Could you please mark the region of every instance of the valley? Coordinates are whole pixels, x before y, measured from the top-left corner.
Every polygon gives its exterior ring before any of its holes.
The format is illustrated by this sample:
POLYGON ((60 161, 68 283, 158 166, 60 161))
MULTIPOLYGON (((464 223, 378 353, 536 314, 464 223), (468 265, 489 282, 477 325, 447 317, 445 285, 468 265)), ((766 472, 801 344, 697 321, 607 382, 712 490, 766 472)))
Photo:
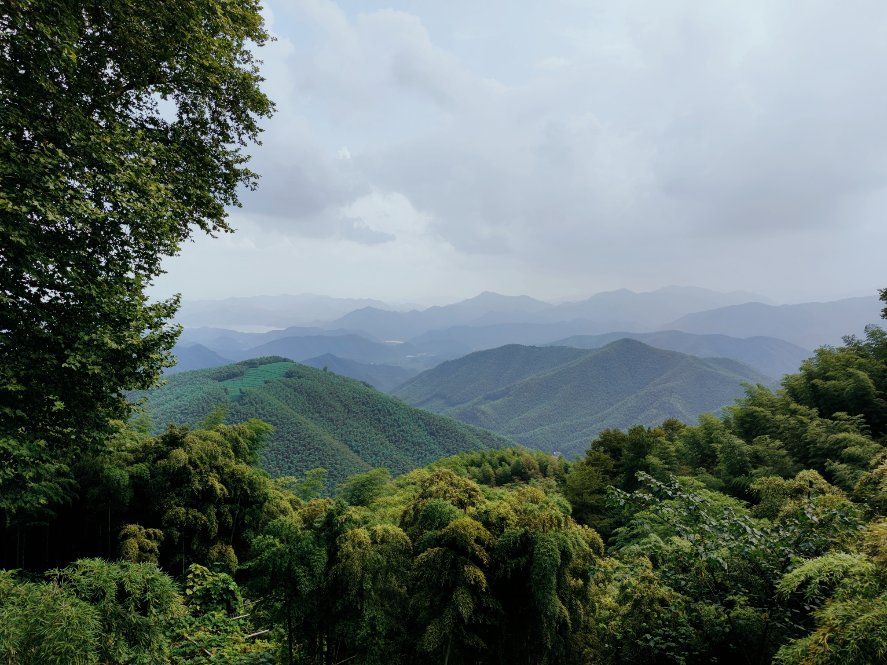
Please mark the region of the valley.
POLYGON ((228 422, 259 416, 277 427, 263 462, 271 473, 294 474, 322 465, 334 479, 375 464, 404 472, 442 453, 481 448, 500 437, 529 447, 575 458, 600 431, 638 424, 652 426, 670 418, 692 424, 703 413, 715 413, 744 394, 748 385, 776 386, 783 375, 797 371, 812 351, 788 339, 814 343, 841 339, 833 316, 859 332, 879 315, 876 298, 778 306, 743 292, 723 293, 699 288, 669 287, 644 293, 621 290, 598 294, 578 302, 553 304, 525 296, 505 296, 489 292, 450 305, 402 311, 376 301, 324 322, 313 317, 363 302, 290 296, 207 302, 183 312, 206 311, 218 319, 238 320, 236 328, 186 327, 175 349, 180 364, 168 371, 168 385, 148 393, 147 408, 158 427, 170 422, 197 423, 219 405, 226 405, 228 422), (244 388, 235 398, 214 378, 258 362, 267 367, 269 356, 293 361, 284 374, 244 388), (368 440, 357 443, 353 421, 375 411, 388 409, 403 413, 404 430, 387 430, 379 422, 360 432, 368 440), (429 412, 449 418, 444 442, 428 435, 429 412), (288 317, 302 324, 256 332, 244 332, 288 317), (417 435, 409 450, 397 448, 392 440, 417 435), (323 407, 348 416, 327 420, 323 407), (478 429, 458 429, 456 421, 478 429), (752 333, 780 333, 780 337, 752 333))

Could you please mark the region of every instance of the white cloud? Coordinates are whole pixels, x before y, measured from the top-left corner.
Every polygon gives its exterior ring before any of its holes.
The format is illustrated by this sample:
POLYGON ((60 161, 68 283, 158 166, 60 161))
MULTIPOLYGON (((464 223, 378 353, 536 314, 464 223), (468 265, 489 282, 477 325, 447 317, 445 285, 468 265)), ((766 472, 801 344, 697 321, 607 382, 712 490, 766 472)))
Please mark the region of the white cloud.
MULTIPOLYGON (((413 287, 468 292, 485 288, 590 291, 607 286, 651 286, 682 281, 724 288, 746 288, 779 293, 847 291, 883 278, 878 255, 887 238, 887 131, 887 90, 879 83, 887 77, 887 6, 874 2, 829 3, 717 2, 712 3, 635 1, 598 5, 562 0, 541 7, 534 3, 411 2, 409 12, 370 2, 336 4, 328 0, 271 1, 277 40, 263 52, 268 87, 278 106, 253 164, 262 177, 259 192, 245 196, 242 214, 258 237, 269 235, 339 250, 350 259, 337 267, 358 289, 375 282, 381 291, 364 295, 421 298, 413 287), (362 271, 371 257, 379 262, 370 281, 362 271), (394 256, 405 252, 422 258, 418 264, 394 256)), ((305 289, 324 291, 322 281, 305 289)))

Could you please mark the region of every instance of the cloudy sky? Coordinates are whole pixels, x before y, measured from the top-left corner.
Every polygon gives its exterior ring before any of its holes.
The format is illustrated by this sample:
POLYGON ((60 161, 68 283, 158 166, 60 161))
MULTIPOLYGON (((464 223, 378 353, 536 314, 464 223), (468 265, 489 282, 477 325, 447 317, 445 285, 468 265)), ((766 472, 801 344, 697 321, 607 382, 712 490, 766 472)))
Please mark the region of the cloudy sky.
POLYGON ((549 298, 577 297, 612 288, 648 289, 671 284, 750 290, 786 301, 870 294, 887 283, 887 2, 737 1, 424 0, 404 1, 270 0, 265 13, 276 41, 262 51, 267 91, 278 106, 252 164, 262 177, 258 192, 245 194, 242 208, 231 213, 236 235, 199 239, 172 260, 155 291, 195 298, 304 292, 427 303, 473 295, 484 289, 549 298))

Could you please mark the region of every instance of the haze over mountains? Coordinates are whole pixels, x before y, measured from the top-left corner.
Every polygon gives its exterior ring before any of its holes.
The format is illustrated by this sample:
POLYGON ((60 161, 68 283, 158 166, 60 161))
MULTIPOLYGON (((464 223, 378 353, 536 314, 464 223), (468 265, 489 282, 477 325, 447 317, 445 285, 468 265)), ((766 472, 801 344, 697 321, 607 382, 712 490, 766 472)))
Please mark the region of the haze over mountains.
POLYGON ((581 301, 558 304, 551 304, 525 296, 506 296, 486 291, 473 298, 446 306, 400 312, 368 307, 350 313, 332 322, 331 327, 360 330, 387 339, 407 339, 432 330, 462 325, 481 326, 508 323, 545 323, 581 320, 594 322, 600 327, 638 329, 649 328, 689 313, 762 299, 764 297, 743 293, 723 293, 692 287, 668 287, 651 292, 638 293, 625 289, 597 294, 581 301))
MULTIPOLYGON (((838 344, 847 329, 861 335, 866 324, 877 322, 879 309, 875 297, 852 298, 830 302, 787 305, 768 304, 762 296, 741 292, 724 293, 693 287, 668 287, 640 294, 625 289, 597 294, 581 301, 553 304, 525 296, 507 296, 488 292, 450 305, 400 311, 381 302, 304 296, 283 296, 204 301, 186 310, 185 321, 203 317, 233 321, 232 327, 186 327, 176 352, 182 359, 182 369, 277 354, 298 361, 326 355, 366 365, 396 365, 414 373, 472 352, 510 344, 541 345, 561 343, 589 348, 629 335, 660 348, 676 350, 705 357, 722 356, 745 362, 764 375, 775 378, 796 368, 811 349, 821 344, 838 344), (290 325, 267 330, 272 324, 285 321, 290 325), (323 312, 337 314, 321 321, 323 312), (361 307, 339 314, 357 303, 361 307), (587 336, 604 336, 594 341, 587 336)), ((355 371, 363 381, 367 375, 355 371)))
POLYGON ((839 344, 842 337, 850 332, 860 336, 865 325, 877 323, 878 301, 873 296, 852 298, 829 302, 818 302, 776 306, 753 302, 686 314, 665 327, 696 333, 721 333, 728 331, 737 337, 765 336, 778 337, 810 349, 825 344, 839 344))
POLYGON ((774 305, 749 292, 723 293, 692 287, 669 287, 645 293, 620 290, 597 294, 580 301, 554 304, 523 296, 507 296, 489 292, 449 305, 399 311, 382 302, 302 296, 243 298, 201 303, 184 310, 191 320, 231 321, 232 328, 213 326, 186 327, 175 350, 180 364, 170 371, 170 384, 150 394, 149 409, 159 421, 197 422, 216 406, 226 405, 229 418, 261 417, 278 427, 265 457, 268 468, 281 473, 301 472, 312 466, 329 466, 334 476, 380 464, 403 470, 442 454, 484 445, 494 435, 439 422, 404 403, 498 433, 531 447, 572 455, 582 450, 600 430, 639 424, 654 425, 669 417, 692 423, 701 413, 716 411, 743 394, 746 383, 776 384, 783 374, 794 372, 817 345, 839 342, 846 331, 862 333, 866 324, 877 322, 880 308, 877 298, 851 298, 832 302, 774 305), (246 381, 232 396, 219 377, 246 375, 246 381), (265 369, 249 369, 251 359, 276 357, 304 364, 262 362, 265 369), (421 449, 410 453, 400 450, 406 440, 421 449), (445 431, 446 446, 438 443, 432 432, 445 431))
POLYGON ((176 316, 178 322, 188 327, 212 326, 246 330, 255 330, 302 325, 334 319, 354 310, 365 307, 391 308, 386 303, 372 299, 338 298, 313 294, 285 295, 238 297, 215 300, 198 300, 184 301, 176 316))
POLYGON ((300 296, 219 301, 190 309, 190 315, 235 322, 232 328, 213 326, 186 327, 175 350, 181 364, 171 370, 168 384, 147 394, 147 409, 158 428, 168 422, 198 423, 221 406, 230 423, 257 416, 276 427, 262 464, 274 474, 299 474, 319 465, 330 470, 331 482, 376 465, 400 472, 454 452, 516 443, 574 457, 603 429, 658 424, 671 417, 692 424, 703 413, 718 411, 743 395, 748 384, 775 386, 784 374, 795 372, 816 345, 838 342, 847 330, 861 334, 866 324, 877 322, 881 306, 876 298, 852 298, 830 302, 776 306, 749 292, 720 293, 699 288, 669 287, 644 293, 621 290, 597 294, 581 301, 551 304, 526 296, 507 296, 489 292, 449 305, 399 311, 382 303, 300 296), (325 320, 314 319, 324 312, 337 314, 325 320), (275 321, 292 324, 267 330, 275 321))

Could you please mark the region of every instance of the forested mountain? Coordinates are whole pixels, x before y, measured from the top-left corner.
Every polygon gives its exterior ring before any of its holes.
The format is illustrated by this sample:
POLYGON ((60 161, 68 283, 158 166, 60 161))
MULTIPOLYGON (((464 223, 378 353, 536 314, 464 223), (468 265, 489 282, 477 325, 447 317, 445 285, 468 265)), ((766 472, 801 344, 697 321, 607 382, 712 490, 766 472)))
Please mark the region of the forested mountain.
POLYGON ((622 338, 634 339, 657 348, 676 351, 701 357, 716 357, 729 358, 743 363, 764 375, 775 379, 798 370, 802 361, 811 355, 810 351, 780 339, 764 337, 740 338, 714 334, 702 335, 676 331, 661 331, 648 333, 614 332, 597 335, 578 335, 554 341, 550 345, 589 349, 598 348, 622 338))
POLYGON ((297 475, 318 467, 328 469, 330 483, 340 482, 347 475, 376 466, 384 466, 395 472, 402 472, 443 456, 462 451, 505 445, 508 440, 448 418, 411 407, 360 382, 332 373, 272 356, 217 368, 173 375, 162 387, 134 395, 134 399, 144 399, 144 407, 158 433, 169 424, 198 424, 207 419, 221 418, 233 424, 257 417, 275 428, 262 454, 262 465, 274 475, 297 475))
POLYGON ((395 395, 411 404, 434 411, 443 412, 461 406, 537 374, 543 374, 587 355, 586 351, 565 347, 539 347, 519 345, 508 345, 497 348, 473 353, 457 359, 445 362, 416 376, 394 391, 395 395))
POLYGON ((859 297, 826 302, 813 302, 779 306, 753 302, 689 314, 663 326, 662 329, 677 330, 701 334, 725 334, 738 337, 768 336, 783 339, 806 348, 813 348, 825 344, 839 344, 843 336, 849 334, 861 335, 866 325, 878 322, 880 306, 876 297, 859 297))
POLYGON ((17 663, 119 662, 236 663, 353 661, 370 665, 429 662, 487 665, 518 662, 573 665, 720 663, 731 665, 881 665, 887 652, 887 363, 887 335, 873 328, 867 337, 836 349, 821 349, 776 391, 754 387, 720 418, 708 414, 693 426, 670 420, 655 426, 603 431, 578 461, 518 448, 473 451, 442 459, 397 478, 381 467, 349 477, 324 499, 320 474, 274 480, 253 465, 268 427, 257 421, 198 429, 174 428, 157 437, 121 425, 101 456, 78 469, 78 482, 89 488, 39 523, 17 526, 17 537, 0 540, 3 559, 29 562, 30 571, 0 573, 0 656, 17 663), (862 381, 871 387, 869 394, 849 389, 862 381))
POLYGON ((453 416, 465 422, 503 433, 526 445, 573 455, 584 449, 585 444, 603 429, 626 427, 632 424, 654 424, 673 417, 689 423, 702 413, 716 411, 744 393, 743 383, 768 384, 772 381, 737 361, 719 358, 705 359, 651 347, 635 340, 621 339, 600 349, 586 351, 561 347, 535 347, 511 346, 475 353, 419 374, 393 393, 411 404, 453 416))
POLYGON ((419 370, 411 370, 401 367, 392 365, 363 363, 343 358, 328 353, 323 355, 299 361, 304 365, 327 370, 331 372, 367 383, 381 391, 388 391, 402 384, 416 374, 419 370))

